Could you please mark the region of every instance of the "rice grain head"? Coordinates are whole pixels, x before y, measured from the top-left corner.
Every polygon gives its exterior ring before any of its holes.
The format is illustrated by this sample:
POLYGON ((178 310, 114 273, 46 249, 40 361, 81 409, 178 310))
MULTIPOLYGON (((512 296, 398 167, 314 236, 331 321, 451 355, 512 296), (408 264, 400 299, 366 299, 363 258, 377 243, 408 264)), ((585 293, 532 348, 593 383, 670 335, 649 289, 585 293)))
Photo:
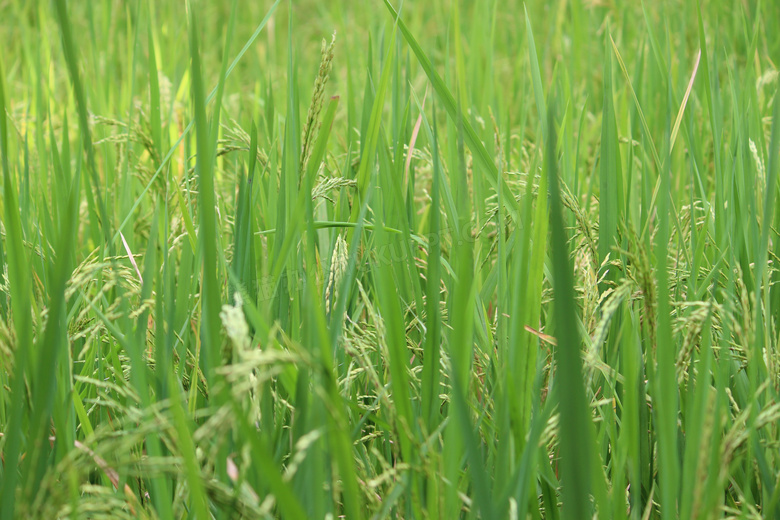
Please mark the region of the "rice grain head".
POLYGON ((223 305, 220 314, 220 318, 227 334, 234 346, 237 352, 242 353, 248 350, 251 342, 249 334, 249 328, 242 309, 243 302, 240 293, 236 292, 234 296, 235 300, 234 305, 223 305))
POLYGON ((321 61, 319 71, 315 83, 310 106, 307 115, 306 121, 303 132, 302 147, 300 161, 301 172, 305 171, 311 151, 312 145, 317 136, 320 124, 319 117, 323 104, 325 89, 331 71, 336 37, 335 31, 332 36, 331 42, 327 44, 325 39, 322 40, 321 53, 321 61))
POLYGON ((331 313, 331 302, 334 302, 338 296, 338 287, 340 284, 347 266, 348 260, 348 250, 346 242, 343 237, 339 235, 334 246, 326 290, 325 298, 326 300, 326 312, 331 313))

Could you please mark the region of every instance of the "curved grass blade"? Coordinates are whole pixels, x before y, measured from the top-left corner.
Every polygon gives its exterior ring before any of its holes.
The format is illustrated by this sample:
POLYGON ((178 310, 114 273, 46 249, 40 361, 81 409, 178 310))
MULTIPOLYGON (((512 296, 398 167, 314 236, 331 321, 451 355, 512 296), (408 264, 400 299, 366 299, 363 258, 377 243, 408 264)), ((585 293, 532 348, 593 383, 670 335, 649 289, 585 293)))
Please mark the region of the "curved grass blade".
POLYGON ((10 425, 17 425, 7 429, 5 443, 3 447, 5 470, 0 473, 0 520, 13 519, 14 514, 18 473, 16 470, 23 439, 22 418, 25 406, 25 377, 33 335, 31 310, 32 286, 28 259, 24 242, 16 188, 13 181, 8 152, 8 135, 5 96, 5 76, 4 69, 0 60, 0 158, 2 162, 4 215, 3 222, 6 234, 5 239, 7 246, 5 259, 0 258, 0 262, 6 260, 8 267, 8 277, 10 288, 11 307, 14 319, 14 329, 17 347, 14 362, 15 375, 11 383, 11 408, 8 420, 10 425))
MULTIPOLYGON (((546 146, 546 161, 550 185, 550 212, 551 250, 556 326, 555 336, 558 344, 555 354, 558 371, 555 383, 555 388, 560 414, 560 439, 563 518, 573 520, 591 517, 592 506, 590 501, 591 479, 591 452, 594 448, 592 428, 583 379, 581 352, 581 339, 575 325, 578 320, 573 282, 573 273, 569 256, 557 169, 555 131, 550 128, 550 137, 546 146)), ((548 127, 553 126, 551 111, 548 115, 548 127)))
MULTIPOLYGON (((191 61, 191 93, 195 114, 197 158, 197 171, 199 178, 199 225, 200 231, 198 238, 202 255, 202 278, 201 301, 202 314, 201 323, 201 365, 208 381, 212 381, 212 369, 218 361, 219 353, 219 314, 221 307, 220 289, 217 280, 217 265, 215 249, 219 247, 216 229, 215 198, 214 186, 213 141, 217 137, 211 135, 206 114, 206 100, 203 88, 197 26, 194 11, 190 4, 189 9, 189 38, 191 61)), ((221 77, 220 84, 224 82, 225 75, 221 77)))

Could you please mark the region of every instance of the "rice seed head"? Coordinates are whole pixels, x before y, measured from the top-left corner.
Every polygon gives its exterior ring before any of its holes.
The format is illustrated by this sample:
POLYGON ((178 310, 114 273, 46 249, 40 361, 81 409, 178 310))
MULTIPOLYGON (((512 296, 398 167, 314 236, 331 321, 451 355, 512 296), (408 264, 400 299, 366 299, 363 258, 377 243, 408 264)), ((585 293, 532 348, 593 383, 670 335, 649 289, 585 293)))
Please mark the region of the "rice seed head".
MULTIPOLYGON (((756 196, 757 200, 761 200, 764 190, 766 180, 766 176, 764 164, 755 142, 751 139, 749 139, 749 148, 755 164, 756 172, 756 181, 755 185, 756 189, 756 196)), ((763 217, 763 206, 758 203, 757 208, 760 217, 763 217)))
POLYGON ((589 355, 596 359, 599 355, 598 352, 607 338, 611 321, 624 301, 629 297, 634 287, 633 281, 627 280, 623 280, 621 284, 615 289, 610 288, 605 291, 602 305, 601 318, 594 332, 592 344, 592 348, 589 352, 589 355))
POLYGON ((234 296, 235 300, 235 305, 223 305, 220 314, 220 318, 228 336, 235 348, 237 352, 242 352, 247 351, 251 342, 249 328, 242 309, 243 302, 240 293, 236 292, 234 296))
POLYGON ((336 300, 338 293, 338 288, 340 284, 347 266, 348 260, 348 250, 346 242, 343 237, 339 235, 333 250, 325 297, 326 299, 326 311, 331 312, 331 302, 336 300))
POLYGON ((309 157, 311 152, 312 144, 316 138, 320 124, 319 117, 323 104, 325 89, 332 67, 336 37, 335 30, 329 45, 323 38, 321 49, 321 61, 319 71, 315 83, 311 102, 304 127, 303 134, 301 156, 300 160, 301 172, 305 171, 309 157))
POLYGON ((356 187, 358 183, 353 179, 349 179, 341 177, 326 177, 315 186, 312 190, 311 199, 315 200, 319 198, 324 198, 335 204, 335 202, 327 195, 331 190, 346 187, 356 187))

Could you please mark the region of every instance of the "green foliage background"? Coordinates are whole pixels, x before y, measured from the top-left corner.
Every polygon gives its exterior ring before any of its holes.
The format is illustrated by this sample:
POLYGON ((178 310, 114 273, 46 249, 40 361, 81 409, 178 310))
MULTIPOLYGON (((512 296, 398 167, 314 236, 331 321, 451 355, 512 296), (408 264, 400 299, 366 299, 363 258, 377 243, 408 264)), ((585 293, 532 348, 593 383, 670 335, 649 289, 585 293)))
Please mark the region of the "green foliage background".
POLYGON ((632 2, 561 0, 550 2, 344 0, 276 2, 7 0, 0 3, 0 154, 3 175, 0 256, 0 518, 418 518, 645 519, 774 518, 780 516, 780 357, 778 353, 780 214, 778 204, 780 3, 736 0, 632 2))

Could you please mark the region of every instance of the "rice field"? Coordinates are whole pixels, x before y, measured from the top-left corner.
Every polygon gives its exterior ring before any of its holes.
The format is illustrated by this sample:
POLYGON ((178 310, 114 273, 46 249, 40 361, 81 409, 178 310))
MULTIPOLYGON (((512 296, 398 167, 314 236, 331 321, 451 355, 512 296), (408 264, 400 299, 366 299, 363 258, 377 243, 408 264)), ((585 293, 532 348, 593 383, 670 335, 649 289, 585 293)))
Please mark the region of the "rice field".
POLYGON ((0 0, 0 263, 0 519, 592 519, 780 519, 780 214, 778 173, 780 158, 780 3, 770 0, 551 1, 248 0, 0 0))

